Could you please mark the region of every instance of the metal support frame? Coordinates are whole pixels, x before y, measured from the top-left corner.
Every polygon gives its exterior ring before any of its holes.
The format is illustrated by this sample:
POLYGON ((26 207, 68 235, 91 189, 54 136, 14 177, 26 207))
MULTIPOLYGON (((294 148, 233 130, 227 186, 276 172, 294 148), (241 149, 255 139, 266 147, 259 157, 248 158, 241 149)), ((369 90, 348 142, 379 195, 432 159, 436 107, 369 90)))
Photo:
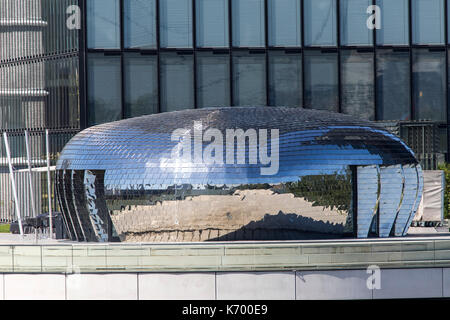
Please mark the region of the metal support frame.
POLYGON ((33 216, 35 217, 36 215, 36 209, 34 195, 35 195, 34 190, 32 178, 32 170, 31 157, 31 153, 29 139, 29 134, 28 130, 25 130, 25 140, 27 157, 28 169, 28 176, 30 192, 30 198, 33 216))
POLYGON ((47 172, 47 189, 48 195, 49 217, 49 234, 50 238, 53 238, 53 222, 52 199, 51 192, 52 194, 51 181, 51 171, 55 171, 57 167, 51 166, 50 157, 49 129, 45 130, 46 136, 46 158, 47 166, 34 168, 32 167, 30 143, 28 130, 24 130, 28 169, 15 170, 13 166, 8 138, 6 131, 3 135, 9 168, 10 177, 15 204, 15 206, 19 224, 20 234, 24 236, 23 227, 23 223, 18 198, 15 177, 15 173, 24 172, 28 173, 28 180, 30 191, 30 197, 33 217, 37 216, 36 206, 34 196, 35 196, 32 178, 32 172, 47 172))
POLYGON ((17 214, 20 233, 21 237, 22 236, 24 235, 21 215, 20 208, 18 200, 16 185, 13 166, 12 164, 9 144, 7 134, 5 131, 3 134, 3 136, 6 150, 9 169, 10 178, 12 186, 13 193, 15 204, 17 214))
POLYGON ((47 166, 47 184, 48 196, 49 216, 49 226, 50 238, 53 238, 53 226, 52 217, 53 219, 52 209, 51 198, 52 200, 51 193, 51 182, 50 171, 51 173, 50 166, 50 152, 49 135, 49 131, 48 129, 45 131, 46 135, 46 146, 47 166))

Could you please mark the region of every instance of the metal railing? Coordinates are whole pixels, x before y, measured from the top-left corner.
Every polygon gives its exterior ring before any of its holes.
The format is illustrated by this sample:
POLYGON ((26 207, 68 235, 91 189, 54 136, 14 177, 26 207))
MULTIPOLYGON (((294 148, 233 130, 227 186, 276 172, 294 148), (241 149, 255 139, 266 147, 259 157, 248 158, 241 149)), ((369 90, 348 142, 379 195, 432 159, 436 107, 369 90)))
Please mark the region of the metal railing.
POLYGON ((421 165, 423 170, 435 170, 437 169, 439 164, 444 163, 445 163, 445 154, 439 153, 416 153, 416 157, 418 161, 419 161, 421 165))
MULTIPOLYGON (((32 188, 30 188, 29 178, 29 174, 26 170, 28 165, 24 131, 13 131, 7 133, 11 154, 11 162, 16 172, 14 174, 18 198, 19 209, 22 214, 22 219, 32 217, 49 211, 49 204, 48 199, 50 198, 53 210, 58 210, 58 206, 55 195, 54 174, 52 171, 50 178, 51 184, 50 195, 47 186, 47 171, 32 172, 32 188), (33 199, 36 209, 36 214, 33 214, 31 198, 33 199)), ((8 160, 4 140, 1 138, 0 147, 0 223, 10 223, 17 220, 16 204, 13 194, 12 186, 9 174, 8 160)), ((47 165, 46 152, 46 139, 45 130, 29 130, 30 159, 32 167, 42 167, 47 165)), ((67 130, 49 130, 50 162, 53 167, 55 165, 61 151, 65 145, 79 130, 75 129, 67 130)))

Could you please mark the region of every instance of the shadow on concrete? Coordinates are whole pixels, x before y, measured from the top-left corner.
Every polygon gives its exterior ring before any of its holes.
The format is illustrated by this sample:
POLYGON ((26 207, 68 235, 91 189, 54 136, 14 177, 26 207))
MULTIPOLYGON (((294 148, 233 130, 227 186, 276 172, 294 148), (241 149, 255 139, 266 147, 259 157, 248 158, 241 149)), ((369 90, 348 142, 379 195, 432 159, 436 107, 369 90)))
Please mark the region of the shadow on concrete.
POLYGON ((344 225, 321 221, 291 213, 286 214, 280 211, 277 215, 272 215, 266 214, 262 220, 257 221, 253 221, 237 230, 215 238, 210 239, 207 241, 224 241, 257 240, 303 240, 326 239, 339 239, 351 237, 351 233, 347 234, 344 229, 344 225))

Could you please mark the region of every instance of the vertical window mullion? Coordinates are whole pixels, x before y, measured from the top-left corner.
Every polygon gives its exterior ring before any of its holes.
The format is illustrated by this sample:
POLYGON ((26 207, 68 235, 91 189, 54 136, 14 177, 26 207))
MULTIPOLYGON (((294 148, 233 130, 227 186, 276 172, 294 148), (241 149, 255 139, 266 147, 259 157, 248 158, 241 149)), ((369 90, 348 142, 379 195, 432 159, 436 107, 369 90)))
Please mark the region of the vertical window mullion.
POLYGON ((125 119, 125 85, 124 80, 125 82, 124 71, 124 59, 123 55, 124 43, 124 0, 120 0, 119 7, 119 12, 120 12, 119 16, 120 38, 120 47, 121 51, 120 60, 120 69, 121 89, 121 119, 125 119))
POLYGON ((230 50, 229 55, 229 68, 230 74, 229 78, 230 96, 230 105, 233 106, 235 105, 234 94, 234 77, 233 56, 233 33, 232 12, 232 1, 234 0, 228 0, 228 22, 229 42, 229 46, 230 50))
MULTIPOLYGON (((373 61, 373 70, 372 68, 373 76, 373 100, 374 98, 373 108, 372 113, 373 111, 373 120, 378 120, 377 109, 377 72, 376 74, 377 66, 377 61, 376 56, 377 48, 376 43, 377 45, 377 36, 376 32, 377 30, 375 27, 372 31, 372 42, 373 48, 374 48, 372 57, 373 61)), ((372 0, 372 5, 375 6, 376 4, 376 0, 372 0)), ((379 23, 376 20, 375 23, 379 23)))
POLYGON ((194 99, 194 109, 198 108, 197 82, 197 28, 197 21, 196 8, 196 4, 197 0, 191 0, 192 2, 191 6, 192 6, 192 43, 194 49, 193 56, 193 79, 194 99))
POLYGON ((342 13, 340 9, 341 9, 341 2, 339 2, 343 0, 336 0, 337 24, 336 28, 337 36, 336 34, 337 40, 337 45, 338 49, 337 54, 337 64, 338 62, 337 71, 337 95, 338 93, 337 100, 337 112, 341 113, 342 111, 342 76, 341 71, 342 67, 341 58, 341 42, 342 44, 341 35, 341 21, 342 13))
POLYGON ((266 91, 266 95, 265 99, 266 101, 265 105, 268 106, 270 102, 270 94, 269 65, 269 53, 267 47, 268 49, 269 43, 269 29, 268 8, 268 0, 264 0, 264 28, 265 48, 266 46, 265 55, 265 62, 266 64, 265 69, 266 91))
POLYGON ((156 37, 157 59, 157 87, 158 85, 157 92, 157 96, 158 102, 157 109, 157 113, 161 113, 162 108, 161 107, 161 66, 160 45, 160 1, 162 0, 156 0, 156 10, 155 14, 156 18, 156 37))
POLYGON ((409 31, 408 43, 409 45, 409 53, 410 75, 410 110, 411 120, 415 120, 415 104, 413 88, 413 64, 412 45, 413 41, 412 16, 412 1, 414 0, 408 0, 408 7, 409 15, 408 13, 409 31))
POLYGON ((301 54, 302 64, 301 77, 302 85, 301 89, 302 91, 301 96, 302 94, 302 103, 301 107, 305 108, 305 55, 305 29, 304 8, 304 0, 300 0, 301 2, 301 42, 302 50, 301 54))
POLYGON ((449 77, 450 76, 449 71, 449 54, 447 46, 449 42, 449 29, 448 31, 449 25, 449 5, 448 0, 444 0, 444 9, 445 17, 444 24, 445 22, 445 27, 444 33, 445 31, 446 55, 445 59, 446 61, 446 66, 445 75, 447 83, 446 88, 446 98, 445 96, 446 104, 446 124, 447 148, 446 157, 447 157, 446 161, 450 160, 449 159, 450 145, 450 136, 449 138, 450 129, 449 125, 450 121, 450 107, 449 90, 450 86, 449 77))

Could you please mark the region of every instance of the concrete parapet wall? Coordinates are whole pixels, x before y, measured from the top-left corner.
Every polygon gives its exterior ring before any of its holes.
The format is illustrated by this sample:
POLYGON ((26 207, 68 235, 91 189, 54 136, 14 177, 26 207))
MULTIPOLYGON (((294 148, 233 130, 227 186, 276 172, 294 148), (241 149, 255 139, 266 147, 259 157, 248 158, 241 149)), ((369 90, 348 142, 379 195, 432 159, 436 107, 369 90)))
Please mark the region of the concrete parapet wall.
POLYGON ((45 245, 19 244, 0 246, 0 273, 72 273, 72 269, 85 274, 107 272, 111 273, 124 272, 132 273, 171 272, 242 272, 289 271, 364 270, 371 265, 376 265, 383 269, 433 268, 437 267, 450 268, 450 241, 442 238, 424 239, 413 238, 402 240, 341 241, 269 242, 235 242, 231 243, 217 242, 183 244, 179 243, 153 244, 72 244, 49 244, 45 245))
POLYGON ((367 282, 370 276, 365 270, 344 270, 285 272, 232 272, 162 273, 121 273, 85 274, 0 274, 0 299, 7 300, 13 299, 72 300, 82 299, 87 300, 95 299, 106 300, 144 300, 161 299, 184 300, 265 300, 278 299, 284 300, 333 299, 371 299, 404 298, 435 298, 450 297, 450 268, 419 268, 415 269, 381 269, 380 289, 368 289, 367 282))

